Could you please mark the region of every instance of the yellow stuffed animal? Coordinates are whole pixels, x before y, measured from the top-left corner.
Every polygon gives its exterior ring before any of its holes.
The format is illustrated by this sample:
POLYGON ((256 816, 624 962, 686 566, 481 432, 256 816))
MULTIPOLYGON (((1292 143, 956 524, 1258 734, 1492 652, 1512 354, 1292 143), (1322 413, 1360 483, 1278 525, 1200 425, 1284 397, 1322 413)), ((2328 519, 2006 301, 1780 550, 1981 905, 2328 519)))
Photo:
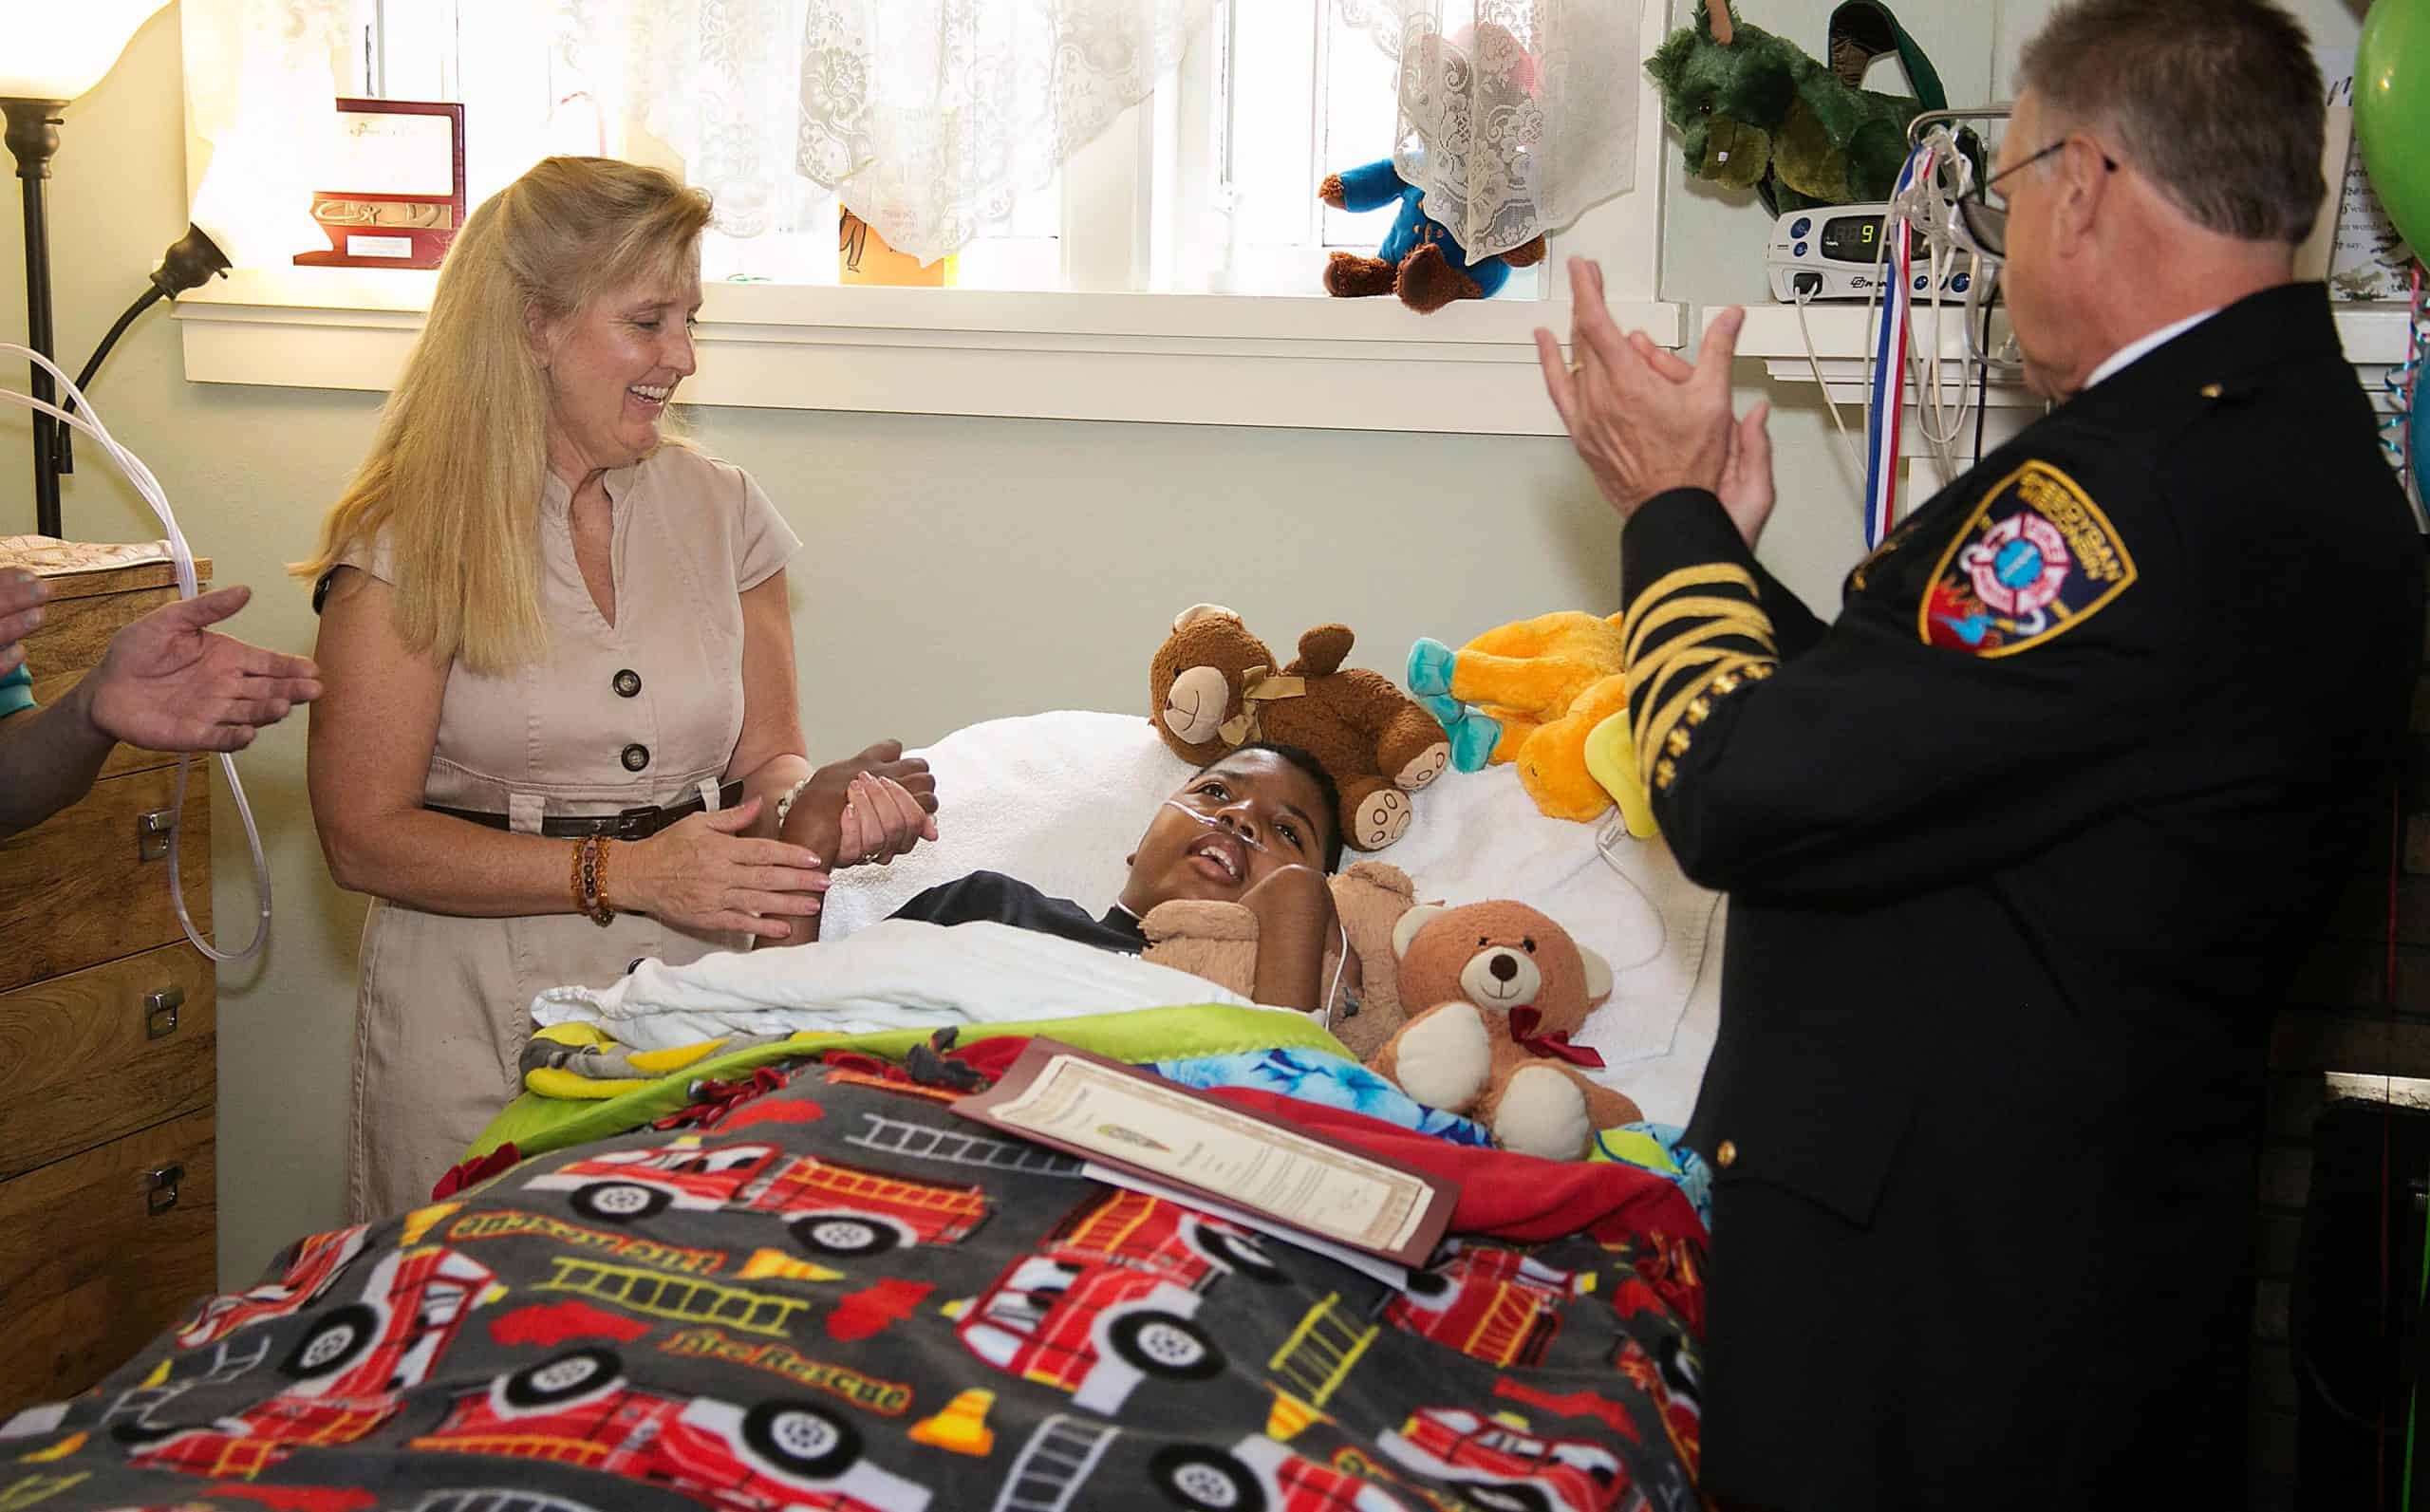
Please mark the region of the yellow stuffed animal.
POLYGON ((1498 763, 1515 763, 1523 787, 1548 816, 1588 822, 1598 819, 1617 802, 1630 834, 1648 839, 1656 831, 1631 738, 1621 616, 1601 617, 1579 611, 1560 611, 1489 629, 1456 651, 1437 640, 1420 639, 1412 647, 1407 668, 1407 686, 1449 735, 1453 767, 1471 772, 1498 763))

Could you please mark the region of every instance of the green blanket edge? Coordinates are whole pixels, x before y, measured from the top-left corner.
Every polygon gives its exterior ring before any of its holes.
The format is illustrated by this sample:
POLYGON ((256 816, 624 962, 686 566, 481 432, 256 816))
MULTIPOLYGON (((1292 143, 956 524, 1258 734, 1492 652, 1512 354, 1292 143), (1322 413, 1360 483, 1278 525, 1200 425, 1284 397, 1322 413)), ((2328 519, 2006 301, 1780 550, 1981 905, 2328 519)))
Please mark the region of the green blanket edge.
MULTIPOLYGON (((935 1030, 906 1029, 857 1035, 812 1034, 708 1058, 610 1099, 553 1099, 527 1091, 508 1105, 467 1149, 464 1159, 477 1159, 511 1142, 527 1157, 627 1132, 690 1105, 694 1082, 746 1075, 759 1067, 837 1048, 899 1061, 935 1030)), ((1286 1048, 1312 1049, 1355 1058, 1336 1038, 1305 1016, 1271 1009, 1208 1004, 1146 1009, 1090 1017, 961 1026, 959 1044, 1009 1036, 1048 1036, 1129 1063, 1286 1048)))

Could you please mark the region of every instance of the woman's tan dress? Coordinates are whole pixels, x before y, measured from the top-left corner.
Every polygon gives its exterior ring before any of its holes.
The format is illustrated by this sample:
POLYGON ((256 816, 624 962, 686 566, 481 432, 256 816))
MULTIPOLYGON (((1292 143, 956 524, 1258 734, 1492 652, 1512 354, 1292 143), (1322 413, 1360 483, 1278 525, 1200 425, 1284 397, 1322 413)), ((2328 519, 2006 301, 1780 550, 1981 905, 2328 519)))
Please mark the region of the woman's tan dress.
MULTIPOLYGON (((603 620, 575 564, 566 483, 550 476, 539 521, 548 651, 530 667, 501 678, 451 669, 424 793, 428 804, 508 814, 516 831, 537 832, 543 815, 608 813, 705 794, 713 804, 743 725, 741 593, 780 570, 801 544, 759 488, 740 470, 673 445, 604 479, 614 508, 611 556, 617 624, 603 620)), ((505 1104, 521 1091, 518 1060, 531 1036, 530 1002, 543 988, 570 983, 607 985, 642 957, 680 963, 742 943, 738 937, 698 935, 626 912, 604 928, 570 911, 511 919, 450 917, 375 899, 364 931, 349 1104, 346 1199, 351 1221, 368 1221, 418 1204, 505 1104)), ((385 579, 386 552, 373 550, 351 563, 385 579)))

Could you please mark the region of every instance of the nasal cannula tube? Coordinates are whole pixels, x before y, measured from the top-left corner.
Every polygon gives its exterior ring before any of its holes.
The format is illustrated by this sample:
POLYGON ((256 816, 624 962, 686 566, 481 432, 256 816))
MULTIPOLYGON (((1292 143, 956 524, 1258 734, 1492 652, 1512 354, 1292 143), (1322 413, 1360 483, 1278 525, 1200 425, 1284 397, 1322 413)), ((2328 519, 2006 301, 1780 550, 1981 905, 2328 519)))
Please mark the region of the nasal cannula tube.
MULTIPOLYGON (((1224 829, 1246 848, 1263 853, 1271 853, 1271 848, 1238 827, 1187 806, 1172 798, 1167 798, 1163 804, 1210 829, 1224 829)), ((1345 930, 1336 912, 1335 919, 1340 947, 1332 982, 1317 1016, 1320 1025, 1329 1028, 1333 1009, 1350 953, 1345 930)))

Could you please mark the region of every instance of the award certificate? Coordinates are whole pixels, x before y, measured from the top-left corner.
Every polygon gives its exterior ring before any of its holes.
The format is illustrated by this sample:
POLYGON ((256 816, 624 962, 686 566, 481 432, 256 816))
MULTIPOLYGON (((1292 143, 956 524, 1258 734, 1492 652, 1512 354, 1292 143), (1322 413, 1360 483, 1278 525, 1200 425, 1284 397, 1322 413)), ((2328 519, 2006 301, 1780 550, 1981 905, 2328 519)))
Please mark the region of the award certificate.
POLYGON ((1439 1177, 1333 1145, 1255 1112, 1047 1038, 1037 1038, 996 1087, 953 1104, 956 1112, 1107 1166, 1138 1173, 1169 1186, 1201 1189, 1212 1199, 1324 1240, 1388 1258, 1404 1266, 1423 1267, 1448 1225, 1457 1190, 1439 1177))

